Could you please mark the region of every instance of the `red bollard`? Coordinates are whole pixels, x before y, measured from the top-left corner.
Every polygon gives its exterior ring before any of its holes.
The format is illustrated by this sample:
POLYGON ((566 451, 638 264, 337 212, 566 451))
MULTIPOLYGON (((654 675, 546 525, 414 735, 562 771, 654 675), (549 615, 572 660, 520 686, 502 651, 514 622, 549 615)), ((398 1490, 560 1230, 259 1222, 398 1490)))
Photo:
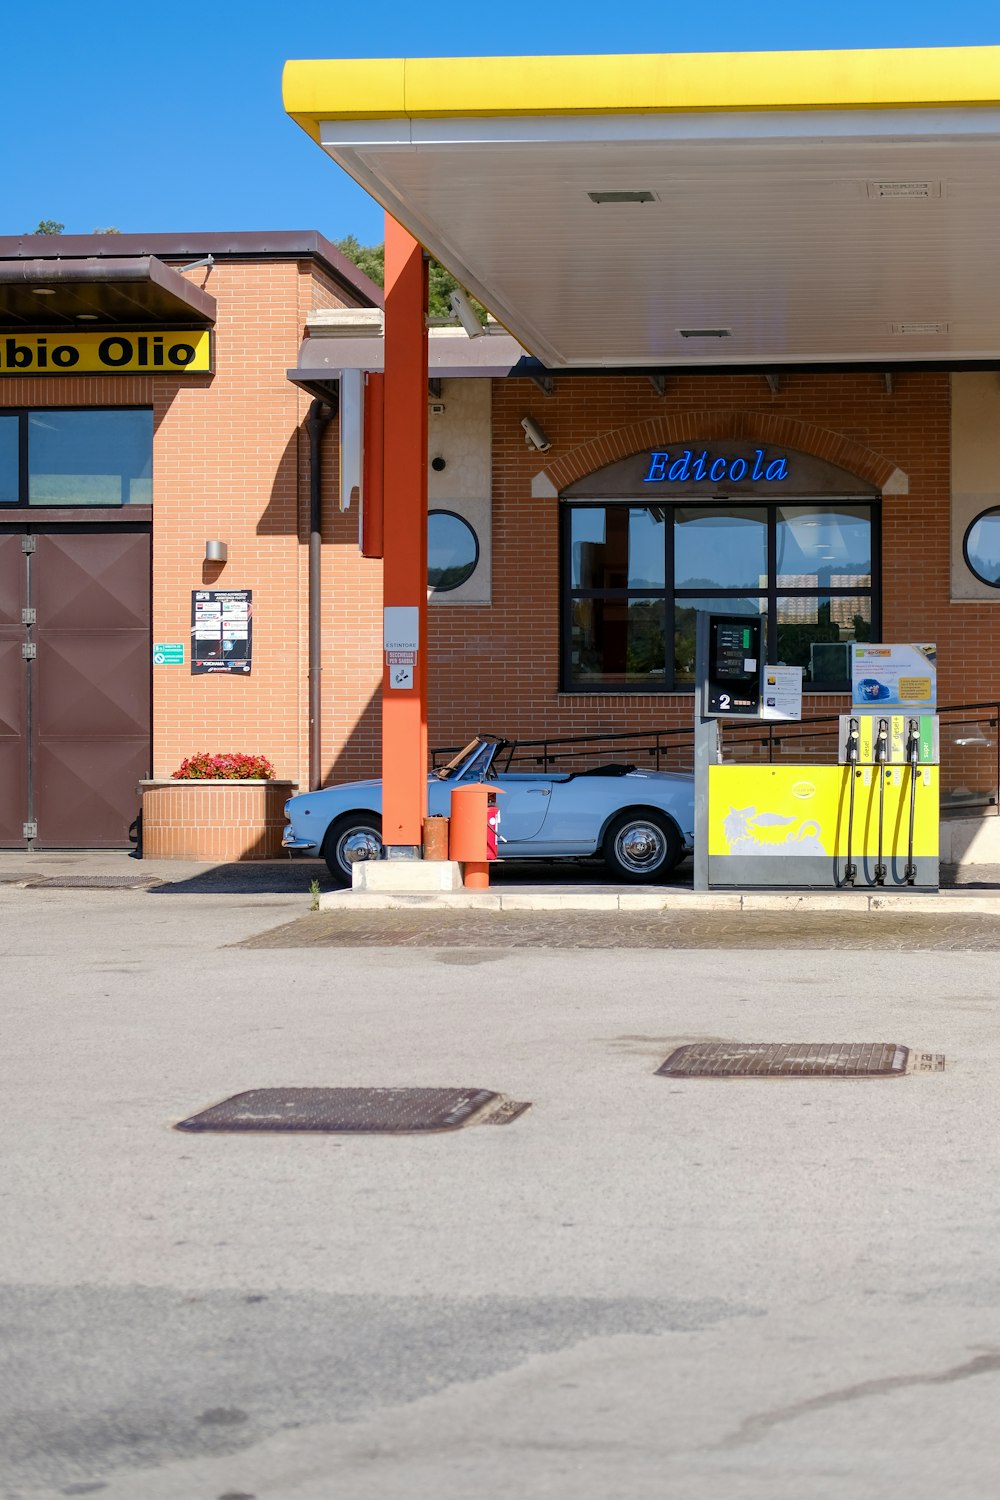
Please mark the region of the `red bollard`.
POLYGON ((463 883, 467 889, 485 889, 489 886, 488 864, 488 824, 491 793, 485 784, 479 783, 455 788, 451 794, 450 840, 449 850, 451 859, 464 864, 463 883))

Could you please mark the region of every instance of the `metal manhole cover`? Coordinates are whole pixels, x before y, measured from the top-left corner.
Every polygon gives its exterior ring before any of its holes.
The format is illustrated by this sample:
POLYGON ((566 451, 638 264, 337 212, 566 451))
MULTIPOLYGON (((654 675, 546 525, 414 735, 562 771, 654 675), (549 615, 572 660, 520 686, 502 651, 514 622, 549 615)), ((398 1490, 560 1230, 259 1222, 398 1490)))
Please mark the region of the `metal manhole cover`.
POLYGON ((241 1092, 177 1124, 178 1129, 194 1131, 283 1131, 337 1133, 413 1133, 450 1131, 472 1124, 507 1123, 529 1107, 492 1091, 455 1088, 271 1088, 241 1092))
POLYGON ((890 1043, 816 1044, 716 1042, 685 1045, 675 1050, 657 1071, 658 1076, 679 1077, 883 1077, 902 1076, 907 1070, 909 1048, 890 1043))
POLYGON ((163 883, 160 877, 141 875, 116 875, 111 874, 88 876, 55 876, 35 878, 29 878, 29 888, 101 889, 138 889, 149 888, 163 883))

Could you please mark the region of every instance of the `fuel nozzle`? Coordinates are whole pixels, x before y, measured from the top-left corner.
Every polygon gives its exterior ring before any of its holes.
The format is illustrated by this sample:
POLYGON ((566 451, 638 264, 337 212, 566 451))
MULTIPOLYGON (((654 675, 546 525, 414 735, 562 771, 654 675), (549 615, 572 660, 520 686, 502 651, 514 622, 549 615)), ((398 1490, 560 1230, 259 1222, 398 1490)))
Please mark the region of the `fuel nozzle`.
POLYGON ((919 759, 919 724, 917 719, 911 718, 908 722, 906 749, 905 753, 907 762, 912 766, 917 766, 919 759))
POLYGON ((888 758, 888 741, 889 729, 888 720, 880 717, 879 721, 874 750, 874 756, 875 762, 884 764, 888 758))
POLYGON ((850 718, 846 741, 846 763, 851 764, 858 764, 860 748, 859 723, 857 718, 850 718))

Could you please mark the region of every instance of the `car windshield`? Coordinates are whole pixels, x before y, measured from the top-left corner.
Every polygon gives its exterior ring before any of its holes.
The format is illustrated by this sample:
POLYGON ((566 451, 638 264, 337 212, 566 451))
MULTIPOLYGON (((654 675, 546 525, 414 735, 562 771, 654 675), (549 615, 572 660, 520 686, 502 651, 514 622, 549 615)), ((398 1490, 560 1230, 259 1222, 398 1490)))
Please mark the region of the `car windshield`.
POLYGON ((434 773, 440 781, 456 779, 464 767, 468 778, 473 779, 485 775, 493 756, 497 744, 496 740, 485 740, 477 736, 434 773))

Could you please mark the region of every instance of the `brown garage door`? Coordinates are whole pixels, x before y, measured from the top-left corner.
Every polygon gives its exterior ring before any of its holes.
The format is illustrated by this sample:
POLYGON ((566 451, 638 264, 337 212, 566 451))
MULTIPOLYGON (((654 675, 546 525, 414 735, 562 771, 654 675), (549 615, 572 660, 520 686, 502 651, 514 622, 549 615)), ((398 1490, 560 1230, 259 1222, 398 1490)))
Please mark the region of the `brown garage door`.
POLYGON ((137 782, 148 774, 150 758, 150 533, 102 527, 53 529, 2 539, 0 571, 0 654, 7 643, 8 597, 23 599, 12 619, 27 613, 0 680, 0 734, 19 703, 24 705, 19 734, 11 728, 0 754, 10 753, 25 783, 24 815, 4 814, 2 836, 8 847, 28 843, 37 848, 115 848, 129 845, 129 828, 138 811, 137 782))

